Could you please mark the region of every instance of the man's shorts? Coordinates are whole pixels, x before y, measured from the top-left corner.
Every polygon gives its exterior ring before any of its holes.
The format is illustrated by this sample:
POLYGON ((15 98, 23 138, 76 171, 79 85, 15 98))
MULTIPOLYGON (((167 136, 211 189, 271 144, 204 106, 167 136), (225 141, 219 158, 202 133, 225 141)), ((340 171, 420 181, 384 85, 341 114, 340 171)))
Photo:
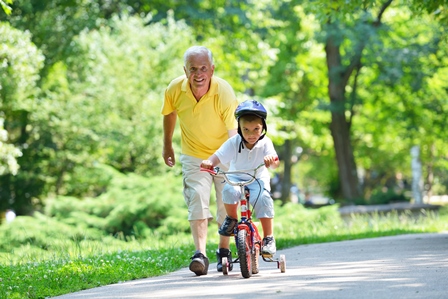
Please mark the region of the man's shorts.
MULTIPOLYGON (((222 192, 225 182, 222 176, 213 176, 209 173, 204 171, 200 171, 200 165, 203 160, 201 159, 186 155, 180 155, 180 161, 182 165, 183 185, 183 193, 185 202, 188 208, 189 213, 188 218, 189 221, 193 220, 214 219, 209 208, 211 191, 213 182, 215 186, 217 213, 216 211, 216 221, 220 224, 224 221, 226 214, 225 208, 222 201, 222 192)), ((228 168, 221 164, 217 166, 224 170, 228 168)))

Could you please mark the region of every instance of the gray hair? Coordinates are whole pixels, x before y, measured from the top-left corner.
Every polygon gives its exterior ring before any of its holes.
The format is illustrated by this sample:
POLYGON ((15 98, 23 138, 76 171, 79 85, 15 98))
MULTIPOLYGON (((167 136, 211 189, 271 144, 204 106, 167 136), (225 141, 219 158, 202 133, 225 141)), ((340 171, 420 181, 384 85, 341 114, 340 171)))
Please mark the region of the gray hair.
POLYGON ((207 55, 209 59, 210 64, 213 65, 213 57, 212 53, 209 49, 204 46, 193 46, 189 48, 188 48, 184 54, 184 66, 186 66, 188 58, 192 55, 203 54, 207 55))

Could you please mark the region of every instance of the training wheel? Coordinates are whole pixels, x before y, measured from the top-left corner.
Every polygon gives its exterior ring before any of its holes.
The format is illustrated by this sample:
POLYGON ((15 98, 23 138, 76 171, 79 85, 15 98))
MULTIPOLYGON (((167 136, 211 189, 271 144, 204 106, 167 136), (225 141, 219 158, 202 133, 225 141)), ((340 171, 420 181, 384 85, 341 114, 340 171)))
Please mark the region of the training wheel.
POLYGON ((227 257, 223 257, 222 260, 222 271, 224 275, 228 275, 229 269, 228 259, 227 257))
POLYGON ((280 255, 279 260, 279 267, 281 271, 281 273, 285 273, 286 269, 286 262, 285 255, 280 255))

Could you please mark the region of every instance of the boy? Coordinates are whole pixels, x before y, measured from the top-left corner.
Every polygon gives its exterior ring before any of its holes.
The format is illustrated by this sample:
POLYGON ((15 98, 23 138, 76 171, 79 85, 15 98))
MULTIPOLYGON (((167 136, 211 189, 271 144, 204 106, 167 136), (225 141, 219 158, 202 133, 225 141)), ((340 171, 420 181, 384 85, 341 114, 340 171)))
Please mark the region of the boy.
MULTIPOLYGON (((267 168, 275 169, 279 166, 278 156, 274 148, 272 141, 265 135, 267 130, 266 120, 267 116, 267 112, 263 105, 256 101, 250 100, 242 103, 236 109, 235 114, 238 124, 238 134, 229 139, 207 160, 202 161, 201 167, 211 169, 220 163, 225 164, 230 163, 229 171, 252 169, 256 168, 259 164, 264 163, 266 168, 262 168, 256 173, 257 180, 247 186, 250 191, 250 197, 249 201, 254 208, 256 216, 260 220, 263 230, 263 241, 261 254, 268 257, 272 257, 276 252, 276 247, 273 232, 273 226, 274 208, 273 201, 270 195, 270 176, 267 168)), ((241 192, 239 187, 226 184, 222 192, 224 205, 226 209, 227 215, 219 230, 219 234, 223 236, 229 236, 233 235, 235 225, 237 224, 238 214, 238 206, 241 192)), ((238 179, 238 176, 231 178, 238 179)))

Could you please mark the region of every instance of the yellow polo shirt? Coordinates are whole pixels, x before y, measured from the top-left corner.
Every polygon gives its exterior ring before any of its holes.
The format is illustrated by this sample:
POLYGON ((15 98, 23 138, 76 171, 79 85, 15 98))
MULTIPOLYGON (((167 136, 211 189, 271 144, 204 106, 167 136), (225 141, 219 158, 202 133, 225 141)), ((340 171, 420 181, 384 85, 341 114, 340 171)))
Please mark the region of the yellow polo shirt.
POLYGON ((162 109, 162 114, 167 115, 176 110, 180 124, 181 134, 181 147, 182 153, 188 155, 202 159, 206 159, 214 153, 228 138, 228 130, 237 129, 237 123, 234 115, 238 102, 232 87, 224 80, 215 76, 212 77, 209 91, 197 102, 192 92, 187 77, 184 75, 173 80, 166 89, 165 94, 164 103, 162 109))

